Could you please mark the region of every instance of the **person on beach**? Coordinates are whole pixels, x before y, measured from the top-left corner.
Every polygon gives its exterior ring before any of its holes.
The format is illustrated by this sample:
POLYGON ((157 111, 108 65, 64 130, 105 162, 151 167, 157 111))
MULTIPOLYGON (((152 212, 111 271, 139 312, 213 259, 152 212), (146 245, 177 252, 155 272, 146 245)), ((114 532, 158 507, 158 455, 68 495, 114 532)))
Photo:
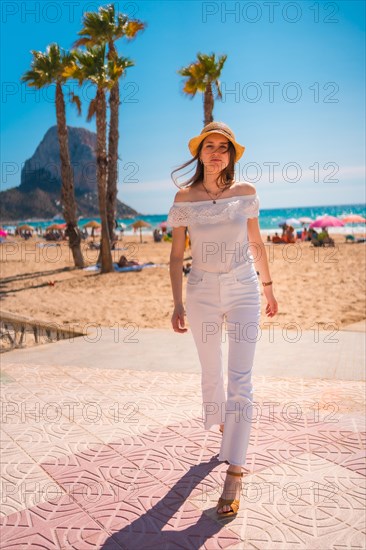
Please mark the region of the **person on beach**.
POLYGON ((137 265, 141 265, 139 262, 132 260, 129 261, 126 257, 125 255, 121 255, 121 256, 118 262, 117 263, 118 267, 128 267, 137 265))
POLYGON ((275 244, 284 242, 280 236, 279 237, 278 232, 275 232, 275 234, 272 238, 272 243, 276 243, 275 244))
POLYGON ((219 424, 222 437, 219 459, 229 464, 222 493, 216 511, 220 518, 235 515, 239 508, 242 468, 245 463, 251 428, 253 404, 253 390, 251 378, 256 342, 259 337, 261 304, 258 271, 267 303, 265 313, 270 318, 278 313, 278 305, 274 296, 265 247, 261 237, 258 220, 259 198, 253 185, 234 181, 235 164, 241 157, 245 148, 238 143, 232 130, 223 122, 212 122, 204 127, 200 134, 190 140, 188 146, 193 158, 172 172, 171 176, 176 185, 175 173, 194 162, 195 174, 179 188, 168 214, 168 223, 173 229, 172 247, 170 257, 170 275, 174 306, 171 322, 175 332, 185 333, 185 314, 189 322, 201 365, 202 410, 205 430, 209 430, 214 425, 219 424), (185 246, 185 231, 188 226, 191 243, 192 265, 187 279, 185 311, 182 298, 182 265, 185 246), (225 318, 229 342, 227 398, 224 389, 221 341, 221 331, 225 318), (255 248, 255 259, 247 247, 255 248), (253 260, 258 270, 254 269, 253 260))

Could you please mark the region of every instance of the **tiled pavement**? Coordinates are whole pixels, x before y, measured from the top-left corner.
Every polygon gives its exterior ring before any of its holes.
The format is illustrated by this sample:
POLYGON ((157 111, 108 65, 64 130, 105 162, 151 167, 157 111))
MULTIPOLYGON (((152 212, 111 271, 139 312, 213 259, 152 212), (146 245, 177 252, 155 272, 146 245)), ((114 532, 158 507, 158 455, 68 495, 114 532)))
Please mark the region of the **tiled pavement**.
POLYGON ((227 465, 217 460, 222 436, 214 428, 207 433, 201 425, 200 372, 143 370, 70 366, 57 364, 57 344, 52 344, 56 366, 32 362, 32 349, 28 353, 28 361, 12 361, 12 352, 6 355, 2 370, 1 474, 2 478, 1 549, 107 549, 150 550, 279 549, 337 549, 365 549, 365 455, 364 382, 356 381, 262 376, 258 371, 253 377, 256 406, 238 517, 219 521, 215 516, 215 504, 220 495, 227 465))

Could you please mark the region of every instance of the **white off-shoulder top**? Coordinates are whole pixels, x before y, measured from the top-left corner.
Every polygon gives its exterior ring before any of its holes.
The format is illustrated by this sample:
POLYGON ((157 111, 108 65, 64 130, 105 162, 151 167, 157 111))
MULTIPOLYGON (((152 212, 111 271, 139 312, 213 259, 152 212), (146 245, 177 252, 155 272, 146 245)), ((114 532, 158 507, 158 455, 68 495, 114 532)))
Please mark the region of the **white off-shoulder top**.
POLYGON ((174 202, 169 211, 167 222, 170 227, 188 227, 189 235, 191 240, 192 266, 210 272, 227 272, 241 264, 253 263, 253 257, 249 250, 248 242, 247 223, 247 218, 254 218, 259 216, 259 195, 255 193, 250 195, 241 195, 216 199, 215 205, 212 200, 194 201, 184 201, 174 202))

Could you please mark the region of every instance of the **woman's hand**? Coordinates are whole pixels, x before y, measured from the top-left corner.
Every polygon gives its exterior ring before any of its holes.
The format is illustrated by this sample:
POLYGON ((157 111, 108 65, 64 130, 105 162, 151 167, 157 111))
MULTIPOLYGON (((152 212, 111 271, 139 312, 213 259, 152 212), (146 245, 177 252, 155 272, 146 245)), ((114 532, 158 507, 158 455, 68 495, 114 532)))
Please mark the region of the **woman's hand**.
POLYGON ((264 294, 266 298, 267 302, 265 312, 268 317, 272 317, 277 314, 278 310, 278 304, 274 296, 272 288, 269 285, 268 287, 264 287, 264 294))
POLYGON ((179 305, 175 306, 171 320, 172 326, 174 331, 177 332, 182 333, 187 332, 188 328, 184 328, 185 324, 185 318, 184 320, 185 312, 184 308, 182 304, 179 305))

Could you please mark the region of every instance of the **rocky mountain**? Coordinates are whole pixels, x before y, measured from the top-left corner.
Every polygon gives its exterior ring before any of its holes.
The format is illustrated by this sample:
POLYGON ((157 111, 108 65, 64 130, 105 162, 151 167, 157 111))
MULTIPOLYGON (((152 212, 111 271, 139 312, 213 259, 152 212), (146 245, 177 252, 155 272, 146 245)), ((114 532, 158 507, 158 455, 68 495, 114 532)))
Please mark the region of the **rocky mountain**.
MULTIPOLYGON (((22 169, 20 186, 0 192, 0 221, 13 221, 27 219, 49 219, 58 215, 62 216, 62 208, 60 200, 61 190, 61 176, 57 127, 53 126, 47 132, 31 158, 26 161, 22 169)), ((77 215, 85 217, 99 216, 96 174, 96 134, 84 128, 68 127, 69 146, 71 162, 74 174, 75 195, 77 204, 77 215)), ((117 218, 139 216, 138 212, 121 202, 117 199, 117 218)))

